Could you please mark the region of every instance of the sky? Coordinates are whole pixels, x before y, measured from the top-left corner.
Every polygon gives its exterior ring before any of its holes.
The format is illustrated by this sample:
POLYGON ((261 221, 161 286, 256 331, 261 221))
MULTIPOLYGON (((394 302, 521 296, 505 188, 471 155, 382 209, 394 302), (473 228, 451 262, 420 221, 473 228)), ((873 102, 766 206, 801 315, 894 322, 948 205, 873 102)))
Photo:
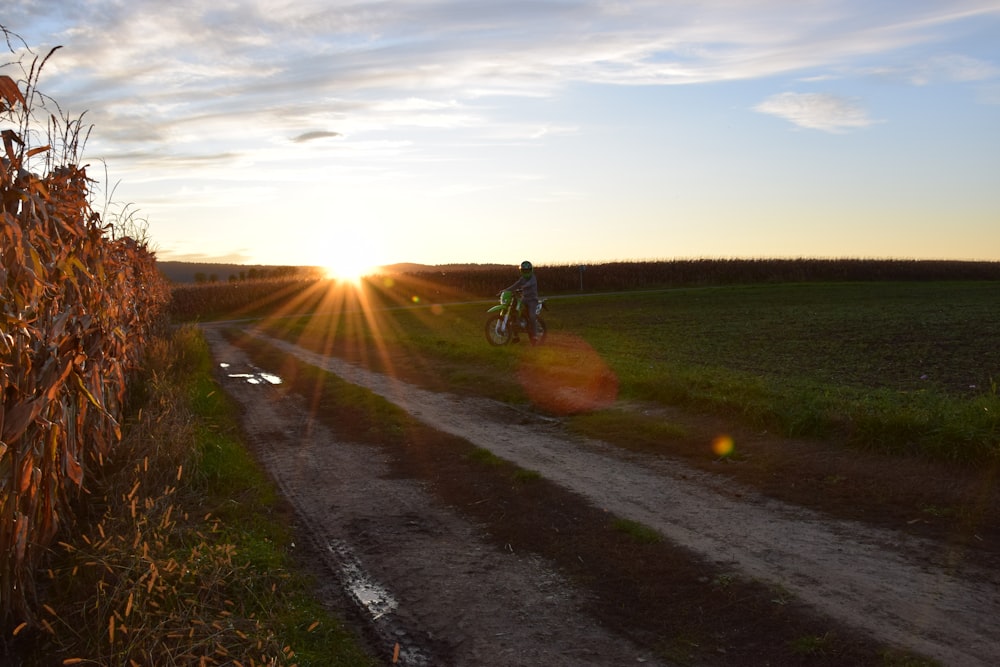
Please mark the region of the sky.
POLYGON ((158 259, 280 265, 506 263, 565 264, 705 258, 859 258, 1000 260, 1000 0, 351 0, 79 0, 5 0, 0 24, 19 38, 0 72, 19 78, 15 67, 61 46, 44 64, 38 86, 68 117, 80 117, 91 127, 81 161, 95 181, 94 207, 108 220, 125 211, 141 222, 158 259))

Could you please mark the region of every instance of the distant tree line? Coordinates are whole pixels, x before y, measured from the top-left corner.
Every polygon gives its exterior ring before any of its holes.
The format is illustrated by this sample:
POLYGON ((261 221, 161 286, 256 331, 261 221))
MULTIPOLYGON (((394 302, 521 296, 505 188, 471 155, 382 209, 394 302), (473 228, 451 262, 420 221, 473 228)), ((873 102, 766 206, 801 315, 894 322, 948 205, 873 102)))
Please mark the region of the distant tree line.
MULTIPOLYGON (((240 282, 250 280, 269 280, 280 279, 313 278, 319 277, 318 269, 311 267, 283 266, 274 267, 252 267, 229 274, 228 283, 240 282)), ((194 275, 195 284, 219 283, 218 273, 213 272, 197 271, 194 275)))
MULTIPOLYGON (((932 260, 858 259, 692 259, 688 260, 613 262, 595 264, 539 265, 536 269, 542 291, 548 293, 565 293, 585 291, 608 291, 688 286, 801 282, 968 280, 1000 280, 1000 262, 932 260)), ((419 289, 431 299, 436 294, 492 295, 516 279, 517 271, 513 265, 509 267, 468 268, 431 267, 401 274, 396 282, 396 290, 419 289)))

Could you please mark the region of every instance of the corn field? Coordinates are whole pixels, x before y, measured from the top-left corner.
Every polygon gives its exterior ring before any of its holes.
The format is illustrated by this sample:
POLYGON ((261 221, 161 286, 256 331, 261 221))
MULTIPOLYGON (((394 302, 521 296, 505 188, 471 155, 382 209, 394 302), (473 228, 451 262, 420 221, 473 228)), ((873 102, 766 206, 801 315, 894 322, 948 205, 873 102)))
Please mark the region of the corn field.
POLYGON ((169 309, 170 316, 177 321, 193 321, 202 319, 252 317, 263 312, 269 314, 291 303, 298 311, 305 312, 315 307, 322 298, 322 291, 315 288, 321 281, 316 279, 291 277, 220 283, 174 285, 171 290, 172 296, 169 309))
POLYGON ((0 129, 3 143, 0 170, 0 418, 0 619, 5 629, 33 619, 35 573, 48 546, 69 523, 71 503, 85 488, 88 471, 112 458, 121 435, 121 421, 130 378, 165 309, 170 294, 144 241, 119 233, 89 206, 91 181, 76 159, 82 147, 81 122, 48 113, 41 133, 37 128, 47 100, 34 87, 45 60, 34 59, 26 69, 21 61, 22 80, 0 74, 0 129), (31 147, 32 139, 42 133, 49 137, 45 145, 31 147))

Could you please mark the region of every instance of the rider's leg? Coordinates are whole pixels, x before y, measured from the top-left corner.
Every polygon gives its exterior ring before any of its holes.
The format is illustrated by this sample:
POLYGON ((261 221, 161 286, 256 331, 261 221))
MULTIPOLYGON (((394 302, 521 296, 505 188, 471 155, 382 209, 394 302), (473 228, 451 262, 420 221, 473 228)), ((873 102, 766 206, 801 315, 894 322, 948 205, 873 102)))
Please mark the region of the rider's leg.
POLYGON ((536 343, 537 319, 537 302, 533 301, 526 302, 528 314, 528 331, 529 337, 532 343, 536 343))

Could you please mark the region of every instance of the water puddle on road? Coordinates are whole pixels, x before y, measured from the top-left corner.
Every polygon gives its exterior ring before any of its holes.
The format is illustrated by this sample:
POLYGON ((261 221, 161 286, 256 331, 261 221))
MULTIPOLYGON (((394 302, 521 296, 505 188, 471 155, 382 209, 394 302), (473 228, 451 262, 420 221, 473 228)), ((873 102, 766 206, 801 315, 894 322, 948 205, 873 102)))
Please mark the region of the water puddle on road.
MULTIPOLYGON (((236 379, 244 379, 247 383, 257 385, 265 384, 274 385, 278 385, 282 384, 282 380, 280 376, 256 369, 252 373, 227 373, 228 377, 236 379)), ((224 362, 219 364, 223 370, 227 370, 231 367, 230 364, 224 362)))
POLYGON ((326 546, 336 562, 341 586, 346 593, 363 610, 367 612, 373 629, 385 642, 384 646, 393 646, 392 663, 401 667, 429 667, 436 664, 440 664, 416 638, 418 634, 403 626, 394 613, 400 607, 397 599, 385 588, 377 582, 368 574, 347 543, 340 540, 331 539, 326 546))
POLYGON ((349 547, 344 543, 338 540, 333 540, 328 545, 329 551, 336 555, 341 572, 341 583, 350 596, 366 610, 374 621, 394 611, 398 607, 398 603, 393 595, 369 576, 351 552, 349 547))

